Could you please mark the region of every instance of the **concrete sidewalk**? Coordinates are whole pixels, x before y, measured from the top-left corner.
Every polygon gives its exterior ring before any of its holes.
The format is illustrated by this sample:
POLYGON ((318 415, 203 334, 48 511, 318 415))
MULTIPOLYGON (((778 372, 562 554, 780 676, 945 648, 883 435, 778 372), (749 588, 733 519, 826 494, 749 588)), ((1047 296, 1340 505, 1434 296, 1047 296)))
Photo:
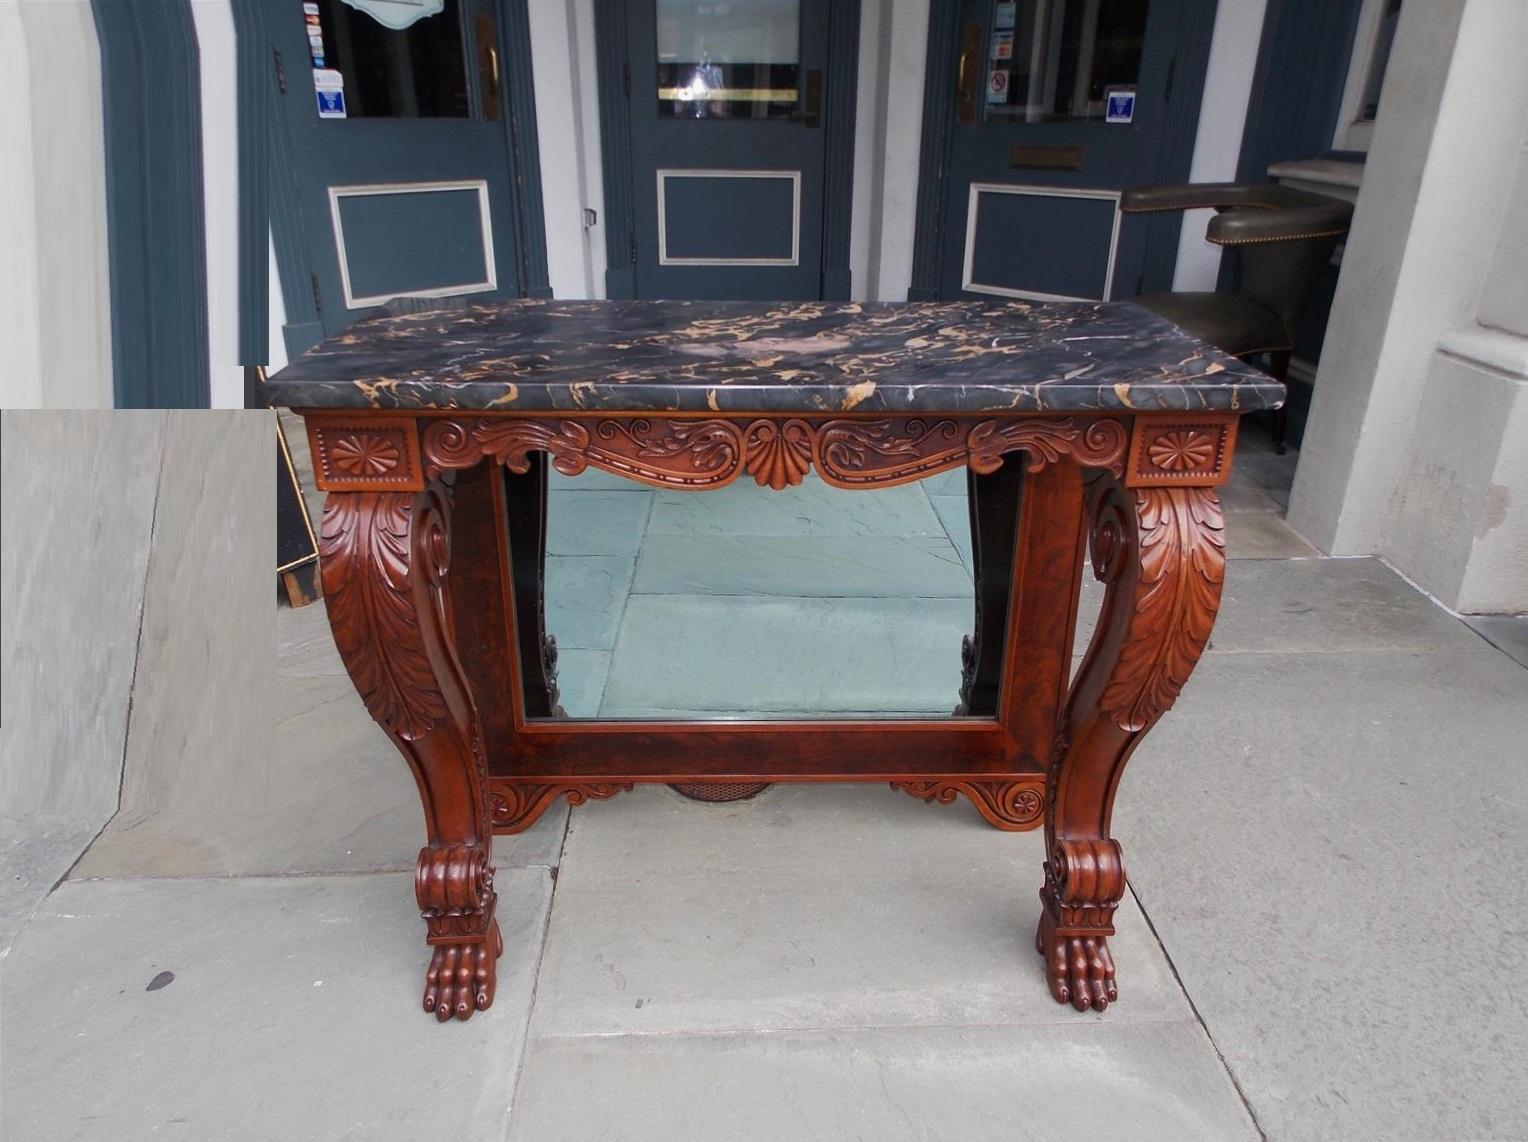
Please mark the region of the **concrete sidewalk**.
MULTIPOLYGON (((1528 1011, 1518 910, 1528 869, 1528 671, 1372 560, 1315 560, 1279 518, 1282 458, 1251 453, 1227 497, 1233 557, 1215 642, 1179 701, 1126 771, 1116 822, 1132 878, 1115 941, 1122 998, 1101 1017, 1052 1004, 1031 945, 1042 859, 1038 834, 999 834, 965 804, 928 806, 881 786, 774 786, 752 802, 707 807, 658 787, 550 814, 527 834, 495 842, 506 946, 495 1007, 465 1024, 438 1025, 418 1008, 426 953, 409 881, 421 834, 413 781, 344 678, 319 606, 278 613, 284 712, 264 800, 108 829, 22 932, 3 966, 3 1136, 18 1139, 556 1139, 1517 1138, 1528 1136, 1528 1011)), ((767 493, 678 498, 594 481, 555 490, 551 613, 569 710, 949 709, 958 678, 958 637, 970 619, 960 487, 952 482, 840 499, 818 486, 792 502, 767 493)))

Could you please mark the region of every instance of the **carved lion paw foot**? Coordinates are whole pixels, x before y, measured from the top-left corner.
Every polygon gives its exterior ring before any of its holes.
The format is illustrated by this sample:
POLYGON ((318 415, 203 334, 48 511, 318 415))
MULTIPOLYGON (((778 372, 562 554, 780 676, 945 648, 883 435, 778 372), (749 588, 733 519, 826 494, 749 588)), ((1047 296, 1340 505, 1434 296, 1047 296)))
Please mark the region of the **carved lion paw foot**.
POLYGON ((1115 967, 1106 937, 1099 935, 1058 935, 1043 917, 1036 935, 1036 949, 1045 959, 1048 986, 1057 1003, 1069 1003, 1079 1011, 1095 1010, 1101 1012, 1118 999, 1115 967))
POLYGON ((496 978, 496 960, 503 950, 503 939, 496 919, 486 940, 475 943, 440 945, 434 947, 423 998, 424 1011, 433 1012, 442 1023, 453 1018, 466 1020, 476 1011, 487 1009, 493 1002, 496 978))

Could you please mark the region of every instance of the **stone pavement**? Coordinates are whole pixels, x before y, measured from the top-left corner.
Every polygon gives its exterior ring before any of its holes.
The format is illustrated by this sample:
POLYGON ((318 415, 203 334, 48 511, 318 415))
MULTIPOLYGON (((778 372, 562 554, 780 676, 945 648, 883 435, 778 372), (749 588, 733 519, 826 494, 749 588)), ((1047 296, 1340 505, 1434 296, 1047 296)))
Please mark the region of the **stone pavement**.
MULTIPOLYGON (((438 1025, 418 1008, 426 954, 409 878, 421 836, 414 783, 343 677, 318 606, 277 614, 282 706, 267 797, 208 818, 156 823, 134 843, 108 830, 22 932, 0 968, 0 1135, 8 1139, 556 1139, 1517 1138, 1528 1136, 1528 1012, 1521 907, 1528 868, 1528 671, 1372 560, 1315 560, 1278 514, 1292 458, 1251 451, 1227 497, 1232 559, 1216 638, 1177 706, 1143 744, 1121 788, 1116 824, 1132 879, 1115 939, 1122 998, 1101 1017, 1052 1004, 1031 946, 1042 857, 1039 836, 992 831, 969 805, 928 806, 881 786, 774 786, 752 802, 701 806, 658 786, 549 815, 527 834, 495 841, 506 943, 495 1007, 464 1024, 438 1025)), ((784 496, 743 488, 698 497, 630 489, 594 475, 555 489, 550 614, 569 711, 948 710, 970 603, 962 490, 953 479, 845 498, 818 484, 784 496)))

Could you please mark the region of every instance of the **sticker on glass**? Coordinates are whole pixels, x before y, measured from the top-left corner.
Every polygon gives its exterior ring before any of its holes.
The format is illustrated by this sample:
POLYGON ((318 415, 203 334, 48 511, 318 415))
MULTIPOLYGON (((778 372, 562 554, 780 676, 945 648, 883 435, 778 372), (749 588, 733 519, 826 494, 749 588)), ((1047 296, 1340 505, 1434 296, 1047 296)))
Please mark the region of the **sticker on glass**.
POLYGON ((1016 17, 1016 0, 1000 0, 994 7, 994 27, 998 29, 1010 29, 1015 27, 1016 17))
POLYGON ((991 69, 989 73, 987 85, 987 103, 1003 103, 1007 101, 1009 87, 1010 69, 991 69))
POLYGON ((346 119, 346 108, 343 87, 343 76, 340 71, 329 69, 314 69, 313 76, 318 115, 322 119, 346 119))
POLYGON ((991 59, 996 60, 1008 60, 1012 58, 1013 52, 1014 33, 1010 31, 999 31, 994 33, 991 46, 991 59))
POLYGON ((1112 87, 1106 89, 1106 123, 1130 123, 1133 118, 1133 113, 1136 96, 1136 90, 1132 87, 1112 87))

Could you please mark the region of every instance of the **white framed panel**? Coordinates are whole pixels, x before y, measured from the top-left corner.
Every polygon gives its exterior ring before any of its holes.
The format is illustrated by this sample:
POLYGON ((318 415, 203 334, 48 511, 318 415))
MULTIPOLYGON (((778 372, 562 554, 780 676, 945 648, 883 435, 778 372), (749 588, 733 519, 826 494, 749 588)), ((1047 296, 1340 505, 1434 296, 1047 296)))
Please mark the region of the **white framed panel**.
POLYGON ((1121 192, 1116 190, 1075 188, 983 182, 971 182, 969 190, 961 288, 969 292, 1034 300, 1107 300, 1111 293, 1117 255, 1121 216, 1119 205, 1121 192), (1076 198, 1110 201, 1114 206, 1103 285, 1102 298, 1090 298, 1025 290, 989 283, 973 281, 973 267, 980 198, 982 194, 1021 195, 1039 197, 1076 198))
POLYGON ((424 298, 458 296, 498 289, 488 188, 486 179, 431 182, 367 184, 328 187, 333 235, 346 307, 352 309, 380 305, 400 297, 424 298), (374 197, 409 194, 423 194, 462 190, 475 191, 477 198, 485 280, 414 290, 401 290, 378 295, 356 297, 353 290, 346 241, 340 208, 341 199, 348 197, 374 197))
POLYGON ((667 169, 660 169, 656 171, 657 187, 658 263, 665 266, 799 266, 801 218, 801 170, 667 169), (740 258, 671 256, 668 252, 665 182, 670 178, 744 178, 789 180, 792 188, 791 254, 787 257, 740 258))

